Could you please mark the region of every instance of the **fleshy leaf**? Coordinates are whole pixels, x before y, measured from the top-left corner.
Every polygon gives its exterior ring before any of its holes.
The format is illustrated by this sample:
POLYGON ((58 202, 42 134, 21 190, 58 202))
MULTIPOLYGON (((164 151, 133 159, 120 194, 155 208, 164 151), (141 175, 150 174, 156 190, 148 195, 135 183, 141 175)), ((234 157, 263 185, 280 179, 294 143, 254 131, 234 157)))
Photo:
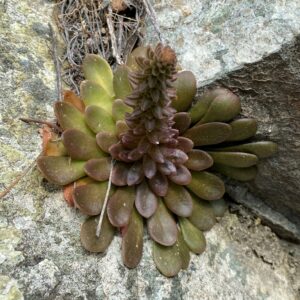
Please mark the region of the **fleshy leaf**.
POLYGON ((156 210, 158 205, 158 201, 156 196, 149 188, 145 180, 136 188, 136 193, 135 206, 137 210, 143 217, 148 218, 152 216, 156 210))
POLYGON ((126 164, 127 163, 119 162, 117 161, 114 166, 113 168, 112 177, 112 183, 117 186, 126 186, 127 184, 127 178, 128 172, 130 165, 126 164))
POLYGON ((59 138, 58 134, 54 133, 48 126, 43 126, 41 131, 42 139, 42 147, 43 149, 42 154, 45 156, 63 156, 67 155, 67 152, 62 142, 59 138))
POLYGON ((231 178, 235 179, 239 181, 249 181, 253 180, 256 176, 257 174, 257 170, 256 166, 254 166, 246 168, 237 168, 220 164, 214 164, 213 169, 218 172, 231 178))
POLYGON ((178 166, 177 167, 177 173, 173 175, 169 175, 168 178, 175 183, 179 185, 188 185, 190 182, 191 184, 192 176, 190 172, 185 166, 181 165, 180 165, 178 166))
POLYGON ((169 183, 169 186, 168 191, 165 197, 164 196, 164 201, 169 210, 176 214, 177 215, 183 217, 187 217, 191 215, 192 214, 193 204, 192 199, 190 195, 185 188, 179 185, 177 185, 173 183, 169 183))
POLYGON ((37 165, 39 169, 43 174, 46 179, 51 182, 60 185, 66 185, 84 176, 85 176, 84 167, 85 162, 81 161, 74 161, 70 159, 72 158, 66 157, 62 157, 40 156, 37 161, 37 165))
POLYGON ((85 122, 84 115, 76 108, 71 104, 66 102, 56 102, 54 106, 54 109, 56 117, 59 123, 63 130, 70 129, 74 128, 92 136, 95 136, 92 132, 87 126, 85 122))
POLYGON ((129 128, 125 121, 120 120, 116 122, 116 128, 117 136, 120 137, 123 133, 128 132, 126 131, 130 129, 129 128))
POLYGON ((85 221, 81 227, 80 237, 83 247, 87 250, 91 252, 103 252, 107 249, 111 242, 113 238, 114 234, 114 227, 110 224, 106 214, 105 214, 102 225, 101 232, 100 236, 98 238, 96 235, 97 226, 99 221, 99 217, 90 217, 85 221))
POLYGON ((68 129, 63 132, 62 136, 62 140, 65 147, 69 155, 72 159, 83 160, 88 160, 94 158, 104 157, 105 155, 100 149, 97 145, 95 139, 88 135, 76 129, 68 129))
POLYGON ((182 71, 177 74, 177 79, 174 83, 174 88, 175 86, 176 90, 177 97, 175 101, 173 101, 171 105, 179 112, 181 112, 185 111, 190 107, 193 100, 196 94, 196 79, 193 73, 189 71, 182 71))
POLYGON ((203 231, 207 231, 211 229, 216 222, 216 218, 212 207, 210 203, 210 202, 205 201, 198 198, 195 195, 191 194, 193 201, 193 210, 192 215, 188 218, 190 222, 200 230, 203 231))
POLYGON ((41 129, 40 134, 41 132, 42 140, 42 155, 47 156, 63 156, 67 155, 67 152, 62 142, 57 133, 53 132, 51 128, 46 125, 44 125, 41 129))
POLYGON ((179 221, 183 236, 184 240, 192 252, 199 254, 203 253, 206 247, 206 241, 203 233, 188 220, 188 219, 184 218, 180 218, 179 221))
POLYGON ((88 80, 84 80, 80 85, 80 93, 86 107, 90 106, 91 105, 95 105, 100 107, 109 113, 111 113, 113 101, 113 97, 109 95, 105 89, 100 85, 94 81, 88 80))
POLYGON ((101 149, 103 151, 107 153, 109 153, 109 149, 110 147, 118 142, 118 140, 115 134, 108 132, 99 132, 96 136, 96 141, 98 145, 101 149))
POLYGON ((192 179, 191 183, 187 185, 188 188, 199 197, 206 200, 216 200, 222 198, 225 192, 225 187, 223 182, 220 178, 213 174, 205 171, 201 172, 192 172, 192 179))
POLYGON ((129 224, 122 230, 123 235, 122 242, 122 255, 123 263, 129 268, 135 268, 139 263, 142 257, 143 249, 143 220, 141 216, 137 212, 134 208, 130 218, 129 224))
POLYGON ((76 207, 78 207, 84 214, 92 216, 92 215, 96 215, 100 214, 105 196, 107 188, 108 183, 106 182, 96 182, 92 183, 76 186, 74 190, 74 199, 76 207))
POLYGON ((223 199, 218 199, 220 200, 211 201, 210 203, 214 213, 216 217, 223 217, 228 207, 226 201, 223 199))
POLYGON ((222 91, 219 95, 214 98, 206 112, 199 122, 196 124, 202 124, 212 122, 226 122, 231 120, 240 113, 241 109, 241 105, 239 97, 230 91, 226 89, 221 89, 222 91))
POLYGON ((134 49, 128 57, 126 63, 126 64, 131 71, 135 71, 139 70, 139 66, 136 61, 136 57, 146 57, 148 47, 142 47, 142 46, 134 49))
POLYGON ((235 120, 230 123, 231 129, 232 127, 232 132, 230 136, 228 137, 227 141, 239 141, 247 139, 255 135, 257 130, 257 122, 255 119, 243 118, 241 119, 235 120))
POLYGON ((234 151, 251 153, 255 155, 259 158, 265 158, 271 156, 278 151, 278 147, 276 143, 268 141, 257 141, 259 142, 255 142, 244 144, 233 146, 219 148, 216 150, 221 151, 234 151))
POLYGON ((190 113, 184 112, 179 112, 174 115, 174 119, 173 119, 175 123, 172 127, 180 131, 178 132, 181 134, 183 134, 190 126, 191 122, 191 118, 189 114, 190 113))
POLYGON ((173 218, 171 214, 167 209, 161 200, 159 200, 158 206, 154 214, 147 220, 147 224, 148 232, 152 239, 158 243, 165 246, 170 246, 175 244, 177 237, 178 232, 176 223, 173 218))
POLYGON ((93 81, 99 84, 106 92, 109 96, 114 97, 113 82, 113 74, 110 66, 107 61, 98 55, 93 54, 89 54, 84 58, 82 66, 85 78, 89 80, 93 81))
POLYGON ((95 105, 91 105, 86 108, 85 115, 85 119, 87 124, 92 131, 97 134, 99 132, 107 132, 114 133, 115 131, 115 124, 112 118, 111 114, 110 114, 106 111, 100 107, 95 105))
POLYGON ((195 146, 199 146, 210 145, 218 144, 224 141, 230 136, 231 132, 231 128, 229 124, 218 122, 213 122, 209 123, 200 125, 196 125, 185 132, 184 137, 191 139, 194 143, 195 146))
POLYGON ((85 106, 83 102, 73 91, 69 90, 65 91, 64 92, 63 101, 71 104, 79 110, 79 111, 84 112, 85 108, 85 106))
POLYGON ((186 153, 190 152, 193 149, 194 145, 194 144, 190 139, 180 136, 177 139, 178 142, 177 147, 177 148, 185 152, 186 153))
POLYGON ((221 164, 233 167, 240 168, 244 168, 252 166, 258 163, 258 159, 256 155, 242 152, 213 152, 209 151, 208 153, 212 157, 215 164, 221 164))
POLYGON ((117 99, 122 99, 124 100, 132 91, 128 78, 128 73, 129 71, 127 66, 125 65, 121 65, 117 66, 114 72, 113 84, 115 93, 117 99))
POLYGON ((182 267, 182 259, 178 243, 177 243, 172 246, 170 246, 166 247, 154 242, 153 245, 153 259, 157 268, 164 276, 168 277, 172 277, 178 274, 182 267))
POLYGON ((206 169, 212 166, 213 164, 213 160, 211 156, 205 151, 194 149, 188 153, 189 158, 185 165, 188 169, 196 171, 201 171, 206 169))
POLYGON ((132 112, 132 108, 125 104, 123 100, 119 99, 117 99, 113 102, 112 109, 112 114, 113 118, 115 121, 124 120, 125 118, 125 114, 128 113, 132 112))
POLYGON ((180 254, 181 258, 181 262, 182 262, 181 268, 185 270, 186 268, 187 270, 189 265, 190 259, 190 251, 186 243, 183 238, 181 231, 179 231, 178 234, 177 244, 178 244, 180 254))
POLYGON ((128 186, 132 186, 138 184, 142 181, 144 177, 143 166, 141 161, 136 161, 136 162, 132 164, 128 172, 127 179, 127 184, 128 186))
POLYGON ((64 186, 63 189, 63 193, 65 201, 67 202, 69 206, 73 207, 74 205, 74 199, 73 195, 74 187, 74 183, 70 183, 70 184, 64 186))
POLYGON ((84 167, 84 169, 87 175, 93 179, 97 181, 105 181, 109 179, 109 177, 111 166, 111 158, 109 157, 105 158, 101 158, 91 159, 87 161, 84 167))
POLYGON ((133 187, 121 187, 117 189, 117 190, 108 201, 107 212, 110 221, 113 226, 117 227, 121 227, 125 226, 129 223, 130 217, 132 212, 135 199, 135 192, 133 187))
POLYGON ((213 100, 219 93, 219 89, 214 89, 216 90, 206 91, 200 99, 193 105, 189 111, 191 117, 192 123, 193 124, 199 121, 205 114, 213 100))
POLYGON ((168 181, 167 177, 159 172, 157 172, 152 178, 148 180, 151 190, 158 196, 165 196, 167 192, 168 188, 168 181))

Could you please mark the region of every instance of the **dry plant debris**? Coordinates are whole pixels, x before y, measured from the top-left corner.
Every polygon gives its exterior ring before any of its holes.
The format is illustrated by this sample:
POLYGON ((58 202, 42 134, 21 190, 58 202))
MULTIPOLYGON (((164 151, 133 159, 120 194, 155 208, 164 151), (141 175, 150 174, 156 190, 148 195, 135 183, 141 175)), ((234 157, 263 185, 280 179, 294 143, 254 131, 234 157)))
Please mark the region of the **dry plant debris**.
POLYGON ((79 95, 79 83, 83 80, 81 68, 82 62, 86 54, 98 54, 105 58, 112 66, 123 61, 139 42, 142 36, 141 29, 144 23, 144 18, 146 13, 143 2, 136 0, 116 1, 80 0, 64 0, 57 1, 54 13, 55 19, 62 38, 65 44, 65 50, 60 60, 64 70, 61 75, 63 80, 70 88, 75 90, 79 95))

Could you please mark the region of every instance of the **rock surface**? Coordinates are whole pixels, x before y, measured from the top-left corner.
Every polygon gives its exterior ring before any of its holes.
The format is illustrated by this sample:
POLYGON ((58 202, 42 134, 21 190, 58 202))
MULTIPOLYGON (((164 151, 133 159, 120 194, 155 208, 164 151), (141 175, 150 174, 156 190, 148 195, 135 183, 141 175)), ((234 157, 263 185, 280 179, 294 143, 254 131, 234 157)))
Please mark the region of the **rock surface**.
MULTIPOLYGON (((199 1, 184 1, 157 0, 153 2, 162 35, 176 50, 183 68, 194 72, 198 80, 198 86, 203 88, 219 85, 229 88, 241 96, 242 101, 243 115, 256 118, 259 123, 258 136, 263 139, 267 139, 277 142, 280 150, 276 156, 261 163, 259 167, 259 174, 255 181, 246 186, 250 192, 249 197, 255 196, 258 201, 263 201, 276 211, 284 215, 275 221, 274 229, 281 228, 277 232, 285 237, 300 241, 300 191, 299 187, 300 177, 300 71, 300 2, 292 0, 241 1, 233 0, 225 1, 211 0, 199 1), (284 218, 288 219, 281 222, 284 218)), ((157 36, 152 28, 147 31, 146 40, 152 42, 157 41, 157 36)), ((231 196, 237 200, 244 197, 244 194, 239 194, 237 189, 233 192, 231 185, 231 196)), ((267 216, 263 206, 256 213, 267 216)), ((274 222, 269 218, 269 224, 274 222)))
MULTIPOLYGON (((190 269, 169 280, 161 276, 154 266, 151 255, 151 243, 145 236, 145 249, 142 262, 137 269, 129 270, 122 265, 120 253, 120 237, 115 238, 107 253, 100 255, 92 255, 83 250, 80 244, 79 229, 84 217, 73 209, 69 208, 63 200, 61 190, 43 181, 35 169, 27 174, 16 188, 0 202, 0 299, 57 299, 182 299, 297 299, 300 285, 299 266, 300 251, 297 246, 279 240, 269 228, 260 224, 260 220, 238 207, 224 217, 206 236, 208 244, 206 252, 200 256, 193 255, 190 269)), ((51 21, 52 4, 41 0, 6 1, 0 0, 0 109, 1 113, 0 128, 0 145, 1 149, 0 162, 0 189, 6 187, 39 155, 40 141, 37 127, 23 124, 17 119, 22 116, 44 119, 53 117, 52 105, 56 98, 55 85, 55 74, 48 46, 50 42, 47 23, 51 21)))

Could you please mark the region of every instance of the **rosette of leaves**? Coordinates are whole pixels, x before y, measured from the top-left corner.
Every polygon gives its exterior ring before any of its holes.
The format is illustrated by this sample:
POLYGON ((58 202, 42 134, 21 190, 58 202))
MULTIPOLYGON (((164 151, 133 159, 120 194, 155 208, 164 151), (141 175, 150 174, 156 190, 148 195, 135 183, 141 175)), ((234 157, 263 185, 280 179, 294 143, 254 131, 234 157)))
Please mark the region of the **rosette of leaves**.
POLYGON ((116 227, 122 231, 122 258, 125 265, 130 268, 136 267, 141 259, 143 250, 143 234, 145 225, 153 242, 153 259, 160 272, 166 276, 174 276, 182 269, 188 268, 191 251, 199 255, 205 250, 206 244, 203 232, 209 230, 225 212, 226 204, 222 198, 225 191, 224 183, 215 173, 222 174, 240 181, 254 180, 256 173, 258 160, 273 154, 276 150, 276 144, 266 141, 252 141, 257 129, 257 122, 253 119, 238 117, 241 110, 240 98, 228 90, 220 88, 208 91, 192 106, 196 91, 196 79, 190 71, 178 71, 175 52, 170 47, 159 44, 154 50, 149 47, 136 48, 128 59, 126 65, 118 66, 114 72, 103 58, 96 55, 88 55, 83 62, 83 69, 86 80, 81 83, 80 98, 72 92, 66 92, 63 101, 55 103, 54 108, 59 132, 48 131, 44 141, 43 155, 38 159, 38 167, 47 180, 64 187, 64 194, 67 201, 89 216, 81 227, 81 243, 89 252, 104 252, 114 237, 116 227), (103 217, 101 225, 101 233, 97 232, 101 211, 103 217), (107 200, 107 209, 103 204, 107 200))

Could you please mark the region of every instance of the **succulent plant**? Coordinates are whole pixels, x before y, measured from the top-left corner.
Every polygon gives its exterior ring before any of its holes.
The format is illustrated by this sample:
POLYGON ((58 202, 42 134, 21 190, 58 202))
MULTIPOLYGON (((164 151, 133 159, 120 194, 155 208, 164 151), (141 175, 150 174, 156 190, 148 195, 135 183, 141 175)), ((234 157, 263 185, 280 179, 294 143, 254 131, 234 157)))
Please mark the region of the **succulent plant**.
POLYGON ((196 91, 196 79, 190 71, 178 71, 175 52, 170 47, 159 44, 154 50, 149 47, 136 48, 128 59, 127 64, 118 66, 113 73, 108 63, 101 57, 92 54, 85 57, 83 69, 86 80, 81 83, 80 98, 70 91, 64 93, 64 101, 56 102, 54 108, 59 131, 45 130, 43 153, 39 158, 37 164, 44 177, 51 182, 63 186, 65 199, 88 216, 81 228, 81 241, 84 248, 91 252, 104 252, 114 237, 116 227, 122 231, 122 258, 125 265, 130 268, 136 267, 142 258, 144 223, 153 242, 153 259, 160 272, 166 276, 174 276, 182 269, 189 268, 190 251, 200 255, 205 249, 206 244, 203 232, 209 230, 226 211, 226 203, 222 198, 225 192, 224 182, 214 172, 242 181, 254 179, 259 158, 267 157, 276 151, 276 145, 268 141, 252 141, 257 129, 257 122, 253 119, 237 117, 241 110, 240 98, 227 89, 219 88, 205 92, 201 99, 192 106, 196 91))

